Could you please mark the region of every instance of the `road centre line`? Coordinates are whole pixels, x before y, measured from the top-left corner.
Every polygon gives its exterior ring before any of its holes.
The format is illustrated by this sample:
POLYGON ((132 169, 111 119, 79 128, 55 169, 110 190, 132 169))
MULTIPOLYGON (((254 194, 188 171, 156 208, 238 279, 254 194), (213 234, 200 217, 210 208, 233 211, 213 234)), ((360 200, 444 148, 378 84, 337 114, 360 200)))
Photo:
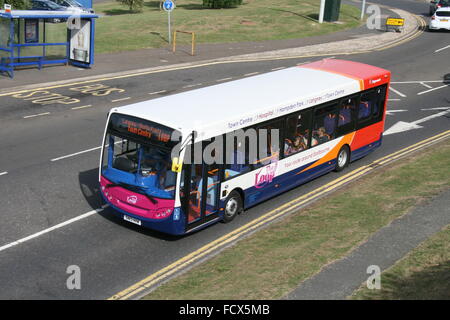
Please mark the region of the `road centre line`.
POLYGON ((108 205, 106 205, 101 208, 90 211, 81 215, 68 220, 58 224, 54 226, 33 234, 29 236, 25 237, 7 244, 0 247, 0 252, 28 241, 50 232, 61 228, 65 226, 93 215, 98 213, 104 210, 107 206, 108 205))
POLYGON ((444 85, 439 87, 434 88, 424 91, 418 93, 417 95, 421 95, 424 94, 440 89, 447 87, 449 87, 448 85, 444 85))
POLYGON ((84 106, 74 107, 70 109, 75 110, 82 109, 92 107, 92 105, 86 105, 84 106))
POLYGON ((219 238, 209 243, 197 250, 176 261, 168 266, 154 273, 133 285, 109 298, 109 300, 124 300, 133 297, 135 297, 143 291, 148 290, 165 279, 173 275, 181 269, 202 260, 209 254, 217 250, 226 246, 239 238, 249 234, 259 227, 272 221, 300 207, 310 201, 314 200, 323 195, 357 178, 381 165, 404 156, 409 153, 436 143, 437 142, 450 137, 450 130, 441 133, 414 144, 377 160, 368 165, 360 167, 345 175, 309 193, 287 203, 276 209, 270 211, 262 216, 219 238))
POLYGON ((71 154, 67 155, 52 159, 50 161, 54 162, 60 160, 75 156, 85 153, 97 150, 102 148, 102 146, 98 146, 100 147, 96 147, 89 149, 85 150, 71 154))
POLYGON ((252 76, 260 73, 258 72, 252 72, 254 73, 249 73, 243 75, 245 76, 252 76))
POLYGON ((220 82, 234 79, 231 77, 227 77, 229 78, 225 78, 217 80, 216 81, 216 82, 220 82))
POLYGON ((272 68, 271 71, 275 71, 287 68, 285 67, 278 67, 276 68, 272 68))
POLYGON ((1 171, 0 176, 8 174, 8 172, 4 171, 6 172, 2 172, 1 171))
POLYGON ((393 91, 395 93, 401 96, 401 97, 405 97, 407 96, 397 90, 393 88, 390 86, 389 89, 393 91))
POLYGON ((131 99, 131 97, 124 97, 126 98, 114 99, 116 100, 111 100, 111 102, 116 102, 123 101, 131 99))
POLYGON ((450 45, 447 46, 434 51, 436 53, 440 52, 449 48, 450 48, 450 45))
POLYGON ((401 99, 388 99, 388 101, 401 101, 401 99))
POLYGON ((193 84, 184 86, 181 88, 190 88, 203 85, 202 83, 196 83, 198 84, 193 84))
POLYGON ((163 90, 159 91, 150 93, 147 94, 152 95, 153 95, 167 92, 167 90, 163 90))
POLYGON ((40 116, 49 115, 50 113, 51 112, 46 112, 44 113, 43 113, 32 115, 22 117, 25 119, 32 118, 40 116))

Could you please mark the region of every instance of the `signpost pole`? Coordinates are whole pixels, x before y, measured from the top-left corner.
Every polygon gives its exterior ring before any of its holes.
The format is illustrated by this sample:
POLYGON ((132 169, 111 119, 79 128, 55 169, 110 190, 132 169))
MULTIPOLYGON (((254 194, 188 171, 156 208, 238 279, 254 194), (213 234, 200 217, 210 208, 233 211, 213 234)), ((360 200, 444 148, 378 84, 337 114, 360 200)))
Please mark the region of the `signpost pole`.
POLYGON ((319 19, 319 23, 323 23, 324 16, 325 4, 325 0, 321 0, 320 7, 319 19))
POLYGON ((362 3, 361 16, 361 20, 365 19, 364 18, 365 12, 366 3, 366 0, 363 0, 362 3))
POLYGON ((171 14, 169 10, 168 13, 168 28, 169 38, 168 36, 169 40, 169 46, 171 43, 171 25, 170 16, 171 14))

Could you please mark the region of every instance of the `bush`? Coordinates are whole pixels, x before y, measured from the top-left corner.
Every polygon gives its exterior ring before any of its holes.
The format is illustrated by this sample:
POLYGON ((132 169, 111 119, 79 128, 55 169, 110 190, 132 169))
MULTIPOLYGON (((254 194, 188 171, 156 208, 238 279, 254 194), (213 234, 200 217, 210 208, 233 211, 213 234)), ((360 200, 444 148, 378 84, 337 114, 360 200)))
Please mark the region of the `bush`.
POLYGON ((242 4, 242 0, 203 0, 203 6, 215 9, 235 7, 242 4))
POLYGON ((144 3, 144 0, 116 0, 119 2, 124 5, 128 6, 130 11, 141 11, 144 3))
POLYGON ((23 10, 31 8, 31 5, 29 1, 27 0, 0 0, 0 10, 3 10, 4 8, 4 4, 8 4, 12 5, 12 10, 23 10))

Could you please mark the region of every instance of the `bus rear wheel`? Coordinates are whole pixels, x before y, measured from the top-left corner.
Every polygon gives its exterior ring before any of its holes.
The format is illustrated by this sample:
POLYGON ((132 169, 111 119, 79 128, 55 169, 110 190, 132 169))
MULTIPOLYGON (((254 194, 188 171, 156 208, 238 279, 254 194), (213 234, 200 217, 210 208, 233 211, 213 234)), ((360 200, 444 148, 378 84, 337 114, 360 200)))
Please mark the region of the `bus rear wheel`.
POLYGON ((346 145, 340 149, 340 150, 337 156, 336 163, 335 171, 337 172, 341 171, 346 167, 348 166, 350 159, 350 151, 348 146, 346 145))
POLYGON ((228 197, 225 204, 224 211, 223 222, 226 223, 231 222, 237 215, 243 211, 243 208, 242 199, 240 195, 237 191, 232 191, 228 197))

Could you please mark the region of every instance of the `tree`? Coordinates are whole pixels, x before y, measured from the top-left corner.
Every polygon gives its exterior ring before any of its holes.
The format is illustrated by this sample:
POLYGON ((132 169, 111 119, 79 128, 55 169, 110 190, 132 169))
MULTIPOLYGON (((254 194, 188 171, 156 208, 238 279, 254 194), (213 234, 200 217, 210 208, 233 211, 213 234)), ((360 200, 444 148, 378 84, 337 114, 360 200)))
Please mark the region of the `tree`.
POLYGON ((29 9, 31 6, 29 1, 27 0, 0 0, 0 9, 3 10, 4 6, 4 4, 8 4, 12 5, 12 9, 15 10, 22 10, 29 9))
POLYGON ((144 0, 116 0, 120 3, 129 7, 129 11, 142 11, 143 3, 144 5, 144 0))
POLYGON ((242 0, 203 0, 203 6, 215 9, 224 8, 228 8, 235 7, 242 4, 242 0))

